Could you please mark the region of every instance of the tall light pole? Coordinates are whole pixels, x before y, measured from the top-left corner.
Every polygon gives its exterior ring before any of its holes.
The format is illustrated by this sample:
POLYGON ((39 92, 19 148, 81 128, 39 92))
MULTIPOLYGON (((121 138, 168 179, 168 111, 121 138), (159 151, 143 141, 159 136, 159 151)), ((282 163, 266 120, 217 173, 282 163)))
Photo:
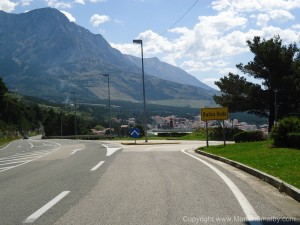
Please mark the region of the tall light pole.
POLYGON ((72 95, 73 93, 74 100, 75 114, 75 126, 74 124, 75 128, 75 137, 77 134, 77 125, 76 110, 76 96, 75 92, 71 92, 72 95))
POLYGON ((108 74, 103 74, 103 76, 108 78, 108 97, 109 113, 109 133, 111 136, 111 110, 110 95, 110 75, 108 74))
POLYGON ((275 119, 274 117, 275 121, 275 126, 277 123, 277 94, 278 90, 276 88, 274 91, 275 95, 275 99, 274 103, 275 109, 275 117, 274 115, 275 119))
POLYGON ((142 45, 141 46, 141 50, 142 66, 142 72, 143 88, 143 94, 144 110, 144 122, 145 138, 145 142, 148 142, 147 131, 147 126, 146 109, 146 104, 145 89, 145 85, 144 68, 143 51, 143 44, 142 40, 138 39, 133 40, 133 43, 142 45))

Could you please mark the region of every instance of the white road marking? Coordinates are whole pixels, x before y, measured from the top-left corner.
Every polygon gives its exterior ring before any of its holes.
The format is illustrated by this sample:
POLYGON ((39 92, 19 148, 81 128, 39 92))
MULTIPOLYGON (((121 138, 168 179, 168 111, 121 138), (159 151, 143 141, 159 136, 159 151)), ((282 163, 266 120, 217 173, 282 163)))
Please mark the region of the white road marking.
POLYGON ((30 141, 26 141, 30 144, 30 148, 31 148, 35 147, 33 145, 30 141))
POLYGON ((67 195, 71 192, 69 191, 64 191, 61 193, 45 205, 39 209, 27 218, 23 223, 32 223, 45 213, 47 211, 51 208, 61 200, 67 195))
POLYGON ((75 154, 77 151, 80 151, 84 149, 76 149, 72 151, 71 155, 75 154))
POLYGON ((107 153, 106 156, 110 156, 116 152, 117 151, 121 149, 122 148, 111 148, 106 145, 103 144, 101 145, 107 149, 107 153))
MULTIPOLYGON (((8 157, 0 158, 0 162, 5 162, 3 163, 1 163, 0 166, 2 166, 12 164, 18 164, 16 165, 1 167, 0 169, 0 173, 7 170, 18 167, 20 166, 36 160, 48 155, 60 149, 60 147, 56 147, 58 148, 47 150, 37 151, 30 153, 26 153, 22 154, 18 153, 8 157), (10 163, 5 163, 6 161, 7 161, 10 163), (9 161, 11 160, 11 162, 10 162, 9 161)), ((60 144, 57 145, 60 146, 60 144)))
POLYGON ((10 142, 10 143, 1 148, 0 147, 0 151, 4 150, 10 146, 13 142, 10 142))
POLYGON ((181 152, 201 162, 207 166, 215 172, 226 184, 232 192, 236 198, 244 212, 250 225, 262 225, 260 217, 258 215, 246 197, 236 185, 223 173, 215 167, 209 163, 185 151, 187 149, 182 149, 181 152))
POLYGON ((97 165, 93 167, 90 171, 94 171, 98 169, 101 165, 105 163, 105 161, 100 161, 97 165))

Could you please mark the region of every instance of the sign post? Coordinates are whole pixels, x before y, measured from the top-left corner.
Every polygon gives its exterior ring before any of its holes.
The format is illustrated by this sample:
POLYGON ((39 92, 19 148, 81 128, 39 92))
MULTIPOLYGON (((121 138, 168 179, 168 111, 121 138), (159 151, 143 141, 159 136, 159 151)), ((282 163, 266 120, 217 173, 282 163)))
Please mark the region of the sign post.
POLYGON ((131 128, 129 132, 131 137, 135 139, 135 143, 136 145, 136 140, 140 135, 140 130, 137 128, 131 128))
MULTIPOLYGON (((221 107, 219 108, 201 108, 201 120, 206 122, 206 137, 207 147, 209 146, 208 141, 208 121, 211 120, 227 120, 229 117, 228 107, 221 107)), ((225 122, 223 125, 223 129, 224 145, 226 145, 225 138, 225 122)))

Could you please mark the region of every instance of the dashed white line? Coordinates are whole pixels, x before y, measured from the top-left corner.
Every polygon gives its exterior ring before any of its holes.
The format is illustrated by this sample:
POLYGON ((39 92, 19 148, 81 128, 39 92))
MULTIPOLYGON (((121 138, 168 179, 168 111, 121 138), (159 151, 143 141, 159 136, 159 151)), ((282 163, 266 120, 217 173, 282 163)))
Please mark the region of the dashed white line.
POLYGON ((27 218, 23 223, 32 223, 36 220, 51 208, 61 200, 67 195, 71 192, 69 191, 64 191, 50 201, 45 205, 39 209, 27 218))
POLYGON ((181 152, 201 162, 207 166, 215 172, 226 184, 232 192, 236 198, 244 212, 250 225, 262 225, 260 218, 246 197, 236 185, 223 173, 215 167, 207 162, 185 151, 187 149, 182 149, 181 152))
POLYGON ((72 151, 71 155, 75 154, 77 151, 80 151, 84 149, 76 149, 72 151))
POLYGON ((94 171, 98 169, 101 165, 105 163, 105 161, 100 161, 97 165, 93 167, 90 171, 94 171))

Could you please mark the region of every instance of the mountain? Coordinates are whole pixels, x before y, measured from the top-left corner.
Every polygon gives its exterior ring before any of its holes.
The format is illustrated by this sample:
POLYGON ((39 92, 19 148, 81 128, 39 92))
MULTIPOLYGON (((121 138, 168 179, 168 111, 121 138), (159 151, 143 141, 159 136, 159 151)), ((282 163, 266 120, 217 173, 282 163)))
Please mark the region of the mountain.
MULTIPOLYGON (((58 10, 51 8, 43 8, 20 14, 11 14, 0 11, 0 75, 8 87, 12 90, 22 94, 56 100, 61 100, 68 97, 71 92, 75 92, 78 99, 85 102, 100 99, 107 99, 107 78, 101 75, 105 73, 110 74, 111 99, 135 102, 142 102, 142 82, 140 65, 116 49, 112 48, 102 35, 96 35, 70 21, 58 10)), ((146 71, 145 81, 147 102, 157 104, 174 104, 193 107, 200 104, 210 105, 214 103, 211 96, 217 92, 204 86, 199 86, 177 83, 183 81, 178 78, 170 79, 174 67, 156 60, 146 71)), ((188 74, 181 75, 191 78, 188 74)))
MULTIPOLYGON (((145 73, 150 74, 153 76, 163 79, 183 84, 196 86, 208 90, 213 91, 214 89, 205 84, 201 82, 193 76, 189 74, 185 71, 180 68, 161 61, 156 57, 152 58, 145 58, 144 61, 144 65, 145 73)), ((129 60, 136 65, 136 66, 141 67, 141 59, 137 57, 129 55, 126 55, 129 60)))

